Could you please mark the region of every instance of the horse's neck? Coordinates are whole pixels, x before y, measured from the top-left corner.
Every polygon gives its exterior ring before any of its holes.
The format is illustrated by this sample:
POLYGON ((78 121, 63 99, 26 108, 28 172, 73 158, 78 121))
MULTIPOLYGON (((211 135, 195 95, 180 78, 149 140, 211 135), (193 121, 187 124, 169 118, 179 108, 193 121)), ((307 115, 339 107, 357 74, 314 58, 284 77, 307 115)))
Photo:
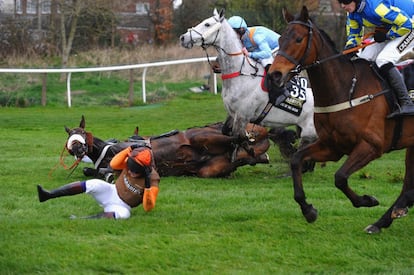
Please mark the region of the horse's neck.
MULTIPOLYGON (((337 57, 314 66, 308 69, 307 71, 311 85, 315 100, 315 106, 322 106, 339 103, 348 100, 350 95, 349 92, 351 89, 356 72, 354 65, 350 61, 346 60, 342 57, 337 57)), ((335 51, 325 49, 319 54, 318 60, 322 61, 337 54, 335 51)))
POLYGON ((98 159, 99 158, 102 151, 107 144, 106 142, 98 138, 94 137, 93 138, 92 150, 90 150, 89 151, 90 147, 88 147, 88 157, 95 163, 98 159))
POLYGON ((245 56, 242 53, 242 45, 238 38, 233 35, 228 35, 224 34, 219 44, 218 53, 218 57, 221 69, 223 73, 231 73, 240 70, 243 64, 245 56))

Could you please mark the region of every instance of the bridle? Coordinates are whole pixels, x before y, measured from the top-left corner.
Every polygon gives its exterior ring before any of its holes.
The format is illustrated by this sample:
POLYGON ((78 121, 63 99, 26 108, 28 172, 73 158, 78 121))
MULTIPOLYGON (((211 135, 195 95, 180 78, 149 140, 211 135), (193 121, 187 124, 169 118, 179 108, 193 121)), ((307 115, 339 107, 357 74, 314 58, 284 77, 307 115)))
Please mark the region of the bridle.
MULTIPOLYGON (((287 24, 299 24, 308 27, 308 39, 306 48, 305 52, 302 57, 298 60, 293 57, 285 52, 279 49, 278 55, 280 55, 295 65, 295 68, 290 71, 290 74, 297 75, 302 71, 319 65, 330 60, 338 58, 351 52, 356 51, 360 49, 368 46, 376 42, 374 41, 360 45, 352 49, 341 52, 337 54, 332 55, 320 60, 314 60, 311 64, 305 65, 302 63, 308 58, 312 43, 314 26, 310 19, 306 22, 301 21, 297 20, 293 20, 287 24)), ((353 98, 354 93, 357 80, 356 75, 355 63, 351 61, 353 68, 354 73, 351 81, 351 85, 348 93, 349 97, 347 102, 342 103, 324 107, 314 106, 314 113, 325 113, 334 112, 369 102, 374 98, 383 94, 390 90, 384 90, 372 95, 370 94, 354 99, 353 98)), ((372 35, 372 33, 369 33, 364 36, 364 39, 372 35)), ((321 40, 324 40, 320 32, 317 32, 321 40)), ((323 47, 326 43, 322 43, 323 47)))
POLYGON ((289 25, 294 24, 299 24, 308 27, 308 34, 307 45, 305 51, 305 52, 299 60, 298 60, 290 55, 289 55, 284 51, 282 51, 279 47, 278 55, 279 55, 287 59, 287 60, 295 65, 295 69, 291 72, 297 74, 308 67, 318 63, 317 61, 312 64, 305 67, 303 63, 308 57, 313 37, 313 28, 312 23, 309 19, 307 22, 297 21, 299 20, 295 20, 288 23, 289 25))
MULTIPOLYGON (((235 53, 228 52, 223 48, 219 46, 217 42, 224 18, 219 19, 214 16, 213 18, 217 23, 210 29, 204 33, 200 32, 193 27, 188 29, 190 36, 191 42, 195 44, 195 39, 193 39, 192 31, 197 34, 201 37, 201 46, 205 53, 207 57, 209 64, 212 65, 210 57, 207 51, 208 47, 213 47, 219 52, 223 52, 225 55, 233 57, 235 56, 244 55, 243 51, 233 52, 235 53), (206 39, 215 33, 215 36, 212 42, 206 44, 206 39)), ((243 61, 240 67, 240 70, 230 73, 221 75, 222 80, 233 78, 240 76, 260 76, 257 73, 259 69, 254 65, 250 62, 249 58, 245 56, 243 61), (244 66, 246 60, 249 65, 255 70, 255 73, 247 74, 242 73, 242 69, 244 66)))
MULTIPOLYGON (((352 52, 355 52, 372 44, 376 42, 374 41, 368 43, 362 44, 352 49, 346 50, 342 52, 332 55, 320 60, 313 61, 313 63, 306 65, 303 64, 308 57, 311 47, 313 38, 314 30, 314 25, 311 20, 305 22, 298 20, 293 20, 288 23, 289 25, 293 24, 297 24, 302 25, 308 28, 308 38, 307 45, 305 51, 302 57, 298 60, 293 57, 285 52, 279 49, 278 54, 285 58, 296 66, 290 73, 297 74, 302 71, 319 65, 330 60, 335 59, 352 52)), ((368 37, 372 36, 373 33, 369 33, 364 36, 363 41, 368 37)), ((321 36, 320 32, 316 32, 322 40, 324 39, 321 36)), ((324 42, 322 45, 325 46, 324 42)))
MULTIPOLYGON (((60 165, 66 170, 72 170, 71 173, 73 172, 82 160, 82 158, 86 155, 87 155, 90 145, 88 143, 89 138, 87 133, 83 130, 79 133, 75 133, 70 135, 67 141, 63 147, 59 160, 60 165), (69 154, 74 156, 76 157, 75 161, 71 166, 67 166, 64 161, 64 153, 65 151, 69 152, 69 154), (76 152, 73 151, 74 145, 80 145, 80 149, 77 149, 76 152), (79 156, 75 153, 79 152, 80 151, 82 152, 82 156, 79 156)), ((70 131, 73 132, 74 130, 70 131)))
POLYGON ((84 156, 88 153, 89 147, 90 146, 87 141, 88 137, 87 138, 87 134, 83 129, 81 132, 72 134, 69 137, 65 145, 67 150, 71 155, 75 155, 76 157, 81 159, 84 156), (76 152, 73 151, 75 144, 76 146, 76 152), (76 154, 79 152, 83 153, 80 155, 76 154), (80 148, 77 147, 80 146, 80 148))

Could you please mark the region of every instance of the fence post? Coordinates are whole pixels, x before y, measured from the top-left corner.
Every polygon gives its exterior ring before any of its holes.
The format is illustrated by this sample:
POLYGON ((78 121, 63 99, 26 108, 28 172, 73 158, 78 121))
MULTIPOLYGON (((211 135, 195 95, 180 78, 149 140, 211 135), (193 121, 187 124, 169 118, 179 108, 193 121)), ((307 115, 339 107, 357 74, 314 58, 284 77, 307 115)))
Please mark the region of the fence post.
POLYGON ((71 107, 71 89, 70 82, 71 76, 71 72, 68 72, 67 77, 67 99, 68 107, 71 107))
POLYGON ((142 78, 142 94, 143 102, 146 103, 146 76, 147 68, 149 67, 145 67, 143 71, 142 78))
POLYGON ((133 69, 130 69, 129 80, 129 91, 128 102, 129 106, 132 106, 133 104, 133 98, 134 86, 134 82, 133 69))
POLYGON ((41 102, 42 106, 46 106, 47 98, 46 94, 47 92, 47 73, 44 73, 42 77, 42 89, 41 102))

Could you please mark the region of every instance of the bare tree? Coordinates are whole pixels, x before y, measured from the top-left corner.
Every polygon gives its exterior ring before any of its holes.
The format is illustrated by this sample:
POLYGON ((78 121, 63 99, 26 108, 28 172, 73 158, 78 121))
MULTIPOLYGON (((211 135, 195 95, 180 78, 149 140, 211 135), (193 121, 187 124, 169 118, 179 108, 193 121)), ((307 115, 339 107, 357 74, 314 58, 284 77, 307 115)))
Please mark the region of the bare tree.
POLYGON ((60 27, 61 37, 62 67, 67 67, 68 61, 76 31, 78 20, 79 15, 81 11, 83 1, 79 0, 72 0, 72 5, 69 5, 67 1, 63 0, 60 0, 60 27), (69 27, 69 34, 67 34, 66 27, 67 22, 69 27))

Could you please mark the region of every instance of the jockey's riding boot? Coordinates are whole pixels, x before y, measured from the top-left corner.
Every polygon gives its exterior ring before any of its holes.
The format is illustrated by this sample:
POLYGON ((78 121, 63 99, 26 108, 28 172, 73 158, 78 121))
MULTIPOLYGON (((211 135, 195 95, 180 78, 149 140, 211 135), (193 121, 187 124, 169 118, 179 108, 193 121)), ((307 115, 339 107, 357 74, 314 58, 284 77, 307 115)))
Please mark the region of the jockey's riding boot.
POLYGON ((392 63, 387 63, 381 67, 380 71, 387 81, 396 95, 398 99, 399 103, 399 109, 398 109, 386 117, 389 118, 393 118, 399 116, 414 115, 414 104, 408 94, 408 91, 402 77, 400 73, 397 69, 392 63))
POLYGON ((48 191, 44 189, 39 185, 37 185, 38 195, 40 203, 50 199, 65 196, 69 196, 84 193, 86 189, 85 182, 83 181, 81 182, 76 182, 68 184, 53 190, 49 191, 48 191))

